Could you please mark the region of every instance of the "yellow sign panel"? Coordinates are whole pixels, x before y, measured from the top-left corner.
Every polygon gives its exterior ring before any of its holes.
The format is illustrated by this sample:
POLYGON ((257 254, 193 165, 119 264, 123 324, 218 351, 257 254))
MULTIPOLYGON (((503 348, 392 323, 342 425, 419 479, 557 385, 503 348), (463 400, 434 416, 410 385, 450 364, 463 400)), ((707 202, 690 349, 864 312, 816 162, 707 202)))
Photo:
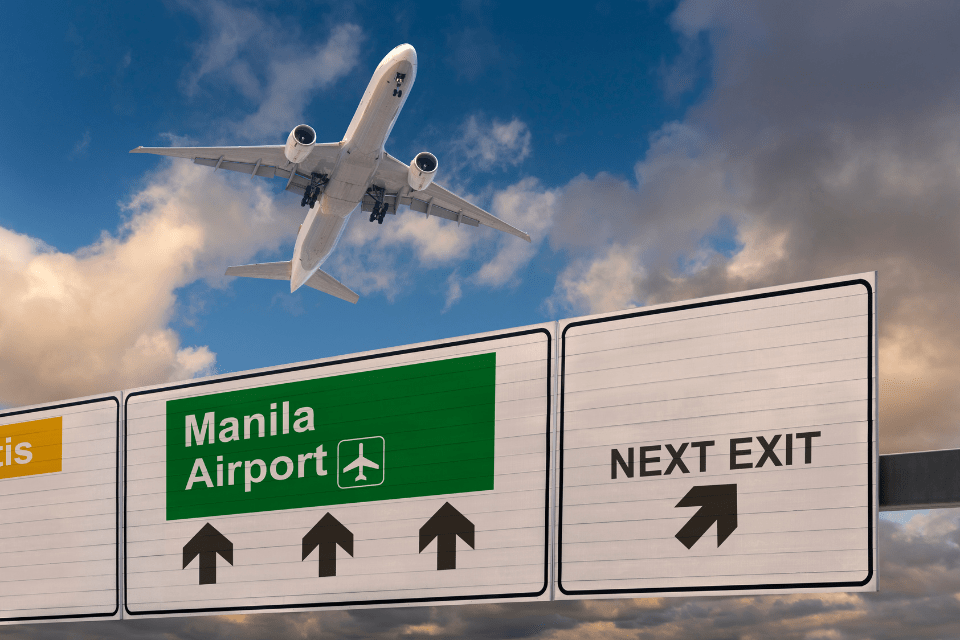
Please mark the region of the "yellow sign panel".
POLYGON ((57 472, 62 471, 62 416, 0 426, 0 479, 57 472))

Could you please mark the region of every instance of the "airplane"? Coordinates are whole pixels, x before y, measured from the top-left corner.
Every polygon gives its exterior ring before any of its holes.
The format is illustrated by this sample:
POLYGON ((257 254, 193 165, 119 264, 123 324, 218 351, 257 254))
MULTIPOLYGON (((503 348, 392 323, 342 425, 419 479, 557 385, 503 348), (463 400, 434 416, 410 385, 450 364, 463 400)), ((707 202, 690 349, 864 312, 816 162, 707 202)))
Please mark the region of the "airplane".
POLYGON ((363 472, 365 467, 369 467, 373 469, 379 469, 379 465, 364 457, 363 452, 363 444, 362 441, 359 445, 359 457, 348 465, 342 471, 344 474, 353 469, 359 469, 358 475, 354 481, 365 481, 367 479, 363 472))
POLYGON ((343 139, 339 142, 317 143, 315 130, 307 124, 297 125, 290 133, 284 145, 223 147, 137 147, 129 153, 144 153, 192 159, 195 164, 245 173, 252 177, 286 178, 286 191, 302 194, 301 205, 310 207, 297 236, 291 261, 230 266, 225 275, 290 281, 290 293, 305 285, 353 303, 360 299, 357 294, 320 268, 335 248, 353 212, 357 209, 370 212, 369 221, 383 224, 386 214, 396 214, 399 206, 404 205, 414 211, 472 226, 485 225, 531 242, 529 235, 433 182, 439 162, 434 154, 424 151, 417 154, 409 166, 386 152, 385 143, 413 86, 417 70, 417 55, 413 45, 403 44, 393 49, 378 65, 343 139))

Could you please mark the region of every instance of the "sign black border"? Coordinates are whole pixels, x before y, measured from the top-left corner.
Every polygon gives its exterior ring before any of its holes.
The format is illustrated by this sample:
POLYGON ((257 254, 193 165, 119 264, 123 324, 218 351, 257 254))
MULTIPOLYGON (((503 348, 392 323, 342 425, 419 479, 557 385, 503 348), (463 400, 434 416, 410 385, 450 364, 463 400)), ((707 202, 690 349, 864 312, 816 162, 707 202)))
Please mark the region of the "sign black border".
POLYGON ((556 579, 557 588, 565 595, 615 595, 668 593, 742 591, 785 589, 804 589, 858 587, 868 584, 874 575, 874 521, 877 517, 873 493, 874 427, 874 364, 874 292, 870 283, 862 278, 823 284, 686 304, 572 322, 565 327, 559 338, 561 347, 559 404, 558 415, 559 445, 558 474, 557 558, 556 579), (868 542, 868 565, 866 578, 858 581, 763 584, 652 588, 594 589, 565 589, 562 585, 562 567, 564 424, 564 388, 566 331, 573 327, 686 310, 842 287, 862 285, 867 289, 867 313, 868 335, 867 373, 868 393, 867 440, 869 449, 867 482, 868 514, 867 532, 868 542))
POLYGON ((108 613, 7 617, 0 618, 0 622, 15 622, 48 621, 53 622, 83 619, 104 618, 112 618, 116 616, 120 607, 120 585, 119 581, 120 571, 120 475, 120 401, 118 395, 112 395, 39 407, 0 412, 0 418, 47 411, 53 411, 71 407, 108 401, 113 400, 116 404, 116 441, 115 445, 116 457, 115 480, 115 591, 116 604, 112 612, 108 613))
MULTIPOLYGON (((545 435, 546 466, 544 482, 544 584, 538 591, 457 596, 305 603, 272 605, 130 611, 127 596, 126 517, 124 519, 124 611, 131 616, 153 616, 208 613, 215 614, 246 611, 261 612, 284 610, 303 610, 384 605, 394 605, 537 597, 545 593, 549 585, 550 525, 550 504, 551 440, 553 335, 545 328, 536 328, 422 346, 396 349, 380 353, 352 357, 348 356, 325 362, 284 367, 267 371, 248 373, 209 380, 203 380, 125 394, 123 419, 124 429, 124 465, 127 465, 127 404, 132 397, 252 378, 307 370, 460 346, 542 333, 546 336, 547 388, 546 426, 545 435)), ((126 516, 127 503, 126 473, 123 482, 124 512, 126 516)))

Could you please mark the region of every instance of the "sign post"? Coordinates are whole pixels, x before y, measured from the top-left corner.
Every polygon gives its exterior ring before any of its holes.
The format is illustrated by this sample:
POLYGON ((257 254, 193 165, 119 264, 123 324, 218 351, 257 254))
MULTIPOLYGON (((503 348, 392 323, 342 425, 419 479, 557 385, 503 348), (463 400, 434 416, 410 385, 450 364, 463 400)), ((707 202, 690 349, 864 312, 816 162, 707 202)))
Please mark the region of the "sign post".
POLYGON ((125 395, 126 461, 125 612, 129 616, 414 604, 549 599, 549 534, 552 324, 131 392, 125 395))
POLYGON ((875 273, 560 322, 560 359, 557 599, 669 595, 876 590, 877 450, 876 409, 877 382, 875 273))
POLYGON ((4 506, 0 529, 0 622, 12 623, 120 618, 119 549, 119 497, 120 395, 116 394, 0 412, 0 500, 4 506))

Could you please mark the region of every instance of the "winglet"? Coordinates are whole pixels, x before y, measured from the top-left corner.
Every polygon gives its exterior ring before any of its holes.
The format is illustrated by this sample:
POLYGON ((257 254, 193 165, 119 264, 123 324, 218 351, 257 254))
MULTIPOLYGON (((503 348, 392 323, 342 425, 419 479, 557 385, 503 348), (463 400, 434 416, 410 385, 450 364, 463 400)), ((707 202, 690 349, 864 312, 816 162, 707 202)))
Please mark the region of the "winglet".
POLYGON ((138 146, 137 148, 130 150, 129 154, 130 153, 142 153, 142 151, 140 151, 144 148, 142 146, 138 146))

